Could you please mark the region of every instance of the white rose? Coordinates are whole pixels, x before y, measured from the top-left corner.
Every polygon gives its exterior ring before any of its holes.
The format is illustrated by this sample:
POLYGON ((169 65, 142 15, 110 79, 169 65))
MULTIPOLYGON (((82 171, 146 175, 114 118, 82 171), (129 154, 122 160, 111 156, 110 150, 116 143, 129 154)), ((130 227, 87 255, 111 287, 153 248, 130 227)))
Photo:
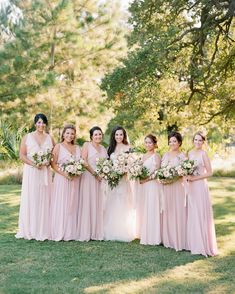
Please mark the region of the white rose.
POLYGON ((109 174, 110 170, 108 166, 104 166, 103 168, 103 172, 107 174, 108 172, 109 174))
POLYGON ((38 153, 38 156, 43 156, 44 155, 43 151, 40 150, 38 153))

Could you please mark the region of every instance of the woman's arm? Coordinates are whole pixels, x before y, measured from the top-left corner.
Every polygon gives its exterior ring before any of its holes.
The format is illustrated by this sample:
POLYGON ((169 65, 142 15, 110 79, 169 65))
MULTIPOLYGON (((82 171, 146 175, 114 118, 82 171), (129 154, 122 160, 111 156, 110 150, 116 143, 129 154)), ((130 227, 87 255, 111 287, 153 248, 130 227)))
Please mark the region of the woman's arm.
POLYGON ((30 165, 31 166, 35 167, 39 169, 41 169, 41 166, 38 166, 34 164, 34 162, 27 157, 27 148, 26 143, 27 135, 25 135, 22 140, 21 143, 20 147, 19 156, 20 160, 26 164, 30 165))

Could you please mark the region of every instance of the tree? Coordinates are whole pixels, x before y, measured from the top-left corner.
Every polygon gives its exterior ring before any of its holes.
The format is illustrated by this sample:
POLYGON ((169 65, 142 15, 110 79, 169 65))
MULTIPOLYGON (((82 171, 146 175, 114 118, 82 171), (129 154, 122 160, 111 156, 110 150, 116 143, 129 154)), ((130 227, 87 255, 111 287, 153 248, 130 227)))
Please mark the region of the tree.
POLYGON ((111 116, 110 112, 104 115, 103 96, 98 85, 105 72, 115 66, 125 50, 125 42, 123 38, 126 28, 122 24, 123 20, 120 16, 120 9, 116 2, 85 0, 69 0, 53 1, 41 0, 29 1, 12 1, 10 6, 2 13, 2 21, 5 29, 1 39, 3 44, 0 51, 0 112, 1 116, 16 124, 21 124, 27 122, 35 112, 45 112, 51 119, 52 127, 58 129, 62 127, 65 122, 72 122, 80 126, 81 130, 86 129, 94 123, 105 125, 105 121, 111 116), (17 23, 9 23, 7 16, 15 7, 21 10, 22 16, 17 23))
POLYGON ((134 0, 130 7, 131 16, 129 20, 133 30, 128 38, 129 54, 112 72, 106 75, 102 82, 101 88, 107 92, 108 98, 107 103, 114 107, 116 116, 113 120, 135 129, 149 130, 151 126, 163 129, 178 127, 187 124, 205 125, 211 122, 221 125, 224 121, 227 126, 235 120, 235 84, 234 80, 235 58, 235 48, 234 44, 235 32, 234 14, 235 8, 235 1, 199 0, 182 1, 178 0, 134 0))

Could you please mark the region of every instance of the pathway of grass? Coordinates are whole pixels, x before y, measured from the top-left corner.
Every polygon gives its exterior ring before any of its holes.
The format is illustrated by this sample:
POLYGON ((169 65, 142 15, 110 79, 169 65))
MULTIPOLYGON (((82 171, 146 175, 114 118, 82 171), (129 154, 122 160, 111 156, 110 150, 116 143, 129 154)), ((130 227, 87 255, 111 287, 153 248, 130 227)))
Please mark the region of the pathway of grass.
POLYGON ((210 182, 210 189, 213 196, 214 212, 216 220, 216 228, 220 253, 219 257, 207 258, 200 256, 193 256, 187 252, 179 252, 159 246, 145 246, 139 245, 139 241, 135 241, 128 244, 117 242, 90 242, 86 243, 72 242, 53 242, 49 241, 43 242, 17 240, 14 236, 17 226, 20 186, 0 186, 0 293, 14 293, 18 294, 29 293, 134 293, 192 293, 196 294, 203 293, 235 293, 234 279, 235 275, 235 260, 234 256, 235 250, 235 228, 234 224, 235 218, 235 179, 229 178, 213 178, 210 182))

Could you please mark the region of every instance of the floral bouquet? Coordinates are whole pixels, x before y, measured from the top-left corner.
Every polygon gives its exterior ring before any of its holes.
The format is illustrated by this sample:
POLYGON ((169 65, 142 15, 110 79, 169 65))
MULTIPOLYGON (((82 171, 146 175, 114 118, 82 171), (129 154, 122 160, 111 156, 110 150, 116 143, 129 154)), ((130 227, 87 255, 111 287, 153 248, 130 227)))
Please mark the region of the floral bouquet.
POLYGON ((157 179, 163 184, 170 184, 178 180, 179 178, 179 176, 177 172, 175 167, 167 166, 164 167, 155 171, 151 176, 151 178, 156 179, 157 179))
POLYGON ((133 162, 135 159, 133 154, 131 153, 122 152, 120 153, 114 157, 113 164, 113 170, 118 174, 121 176, 122 176, 128 173, 129 167, 133 162))
POLYGON ((49 165, 52 159, 52 150, 51 148, 47 148, 45 151, 41 150, 37 152, 32 153, 31 156, 33 161, 36 166, 49 165))
POLYGON ((196 161, 187 159, 187 160, 182 161, 181 164, 176 167, 175 168, 178 175, 179 176, 181 177, 191 175, 196 175, 197 173, 197 166, 196 161))
POLYGON ((107 181, 111 189, 112 189, 117 186, 122 176, 116 172, 113 168, 113 165, 111 160, 104 158, 98 158, 96 161, 96 167, 95 174, 99 176, 103 179, 107 181))
POLYGON ((136 159, 129 164, 128 175, 129 179, 134 180, 141 180, 146 179, 149 175, 149 171, 143 164, 143 159, 140 157, 136 159))
POLYGON ((59 169, 67 174, 68 174, 68 176, 72 177, 76 176, 80 176, 85 170, 85 163, 83 159, 78 159, 78 160, 73 157, 75 156, 71 156, 70 159, 65 162, 66 163, 59 164, 59 169))

